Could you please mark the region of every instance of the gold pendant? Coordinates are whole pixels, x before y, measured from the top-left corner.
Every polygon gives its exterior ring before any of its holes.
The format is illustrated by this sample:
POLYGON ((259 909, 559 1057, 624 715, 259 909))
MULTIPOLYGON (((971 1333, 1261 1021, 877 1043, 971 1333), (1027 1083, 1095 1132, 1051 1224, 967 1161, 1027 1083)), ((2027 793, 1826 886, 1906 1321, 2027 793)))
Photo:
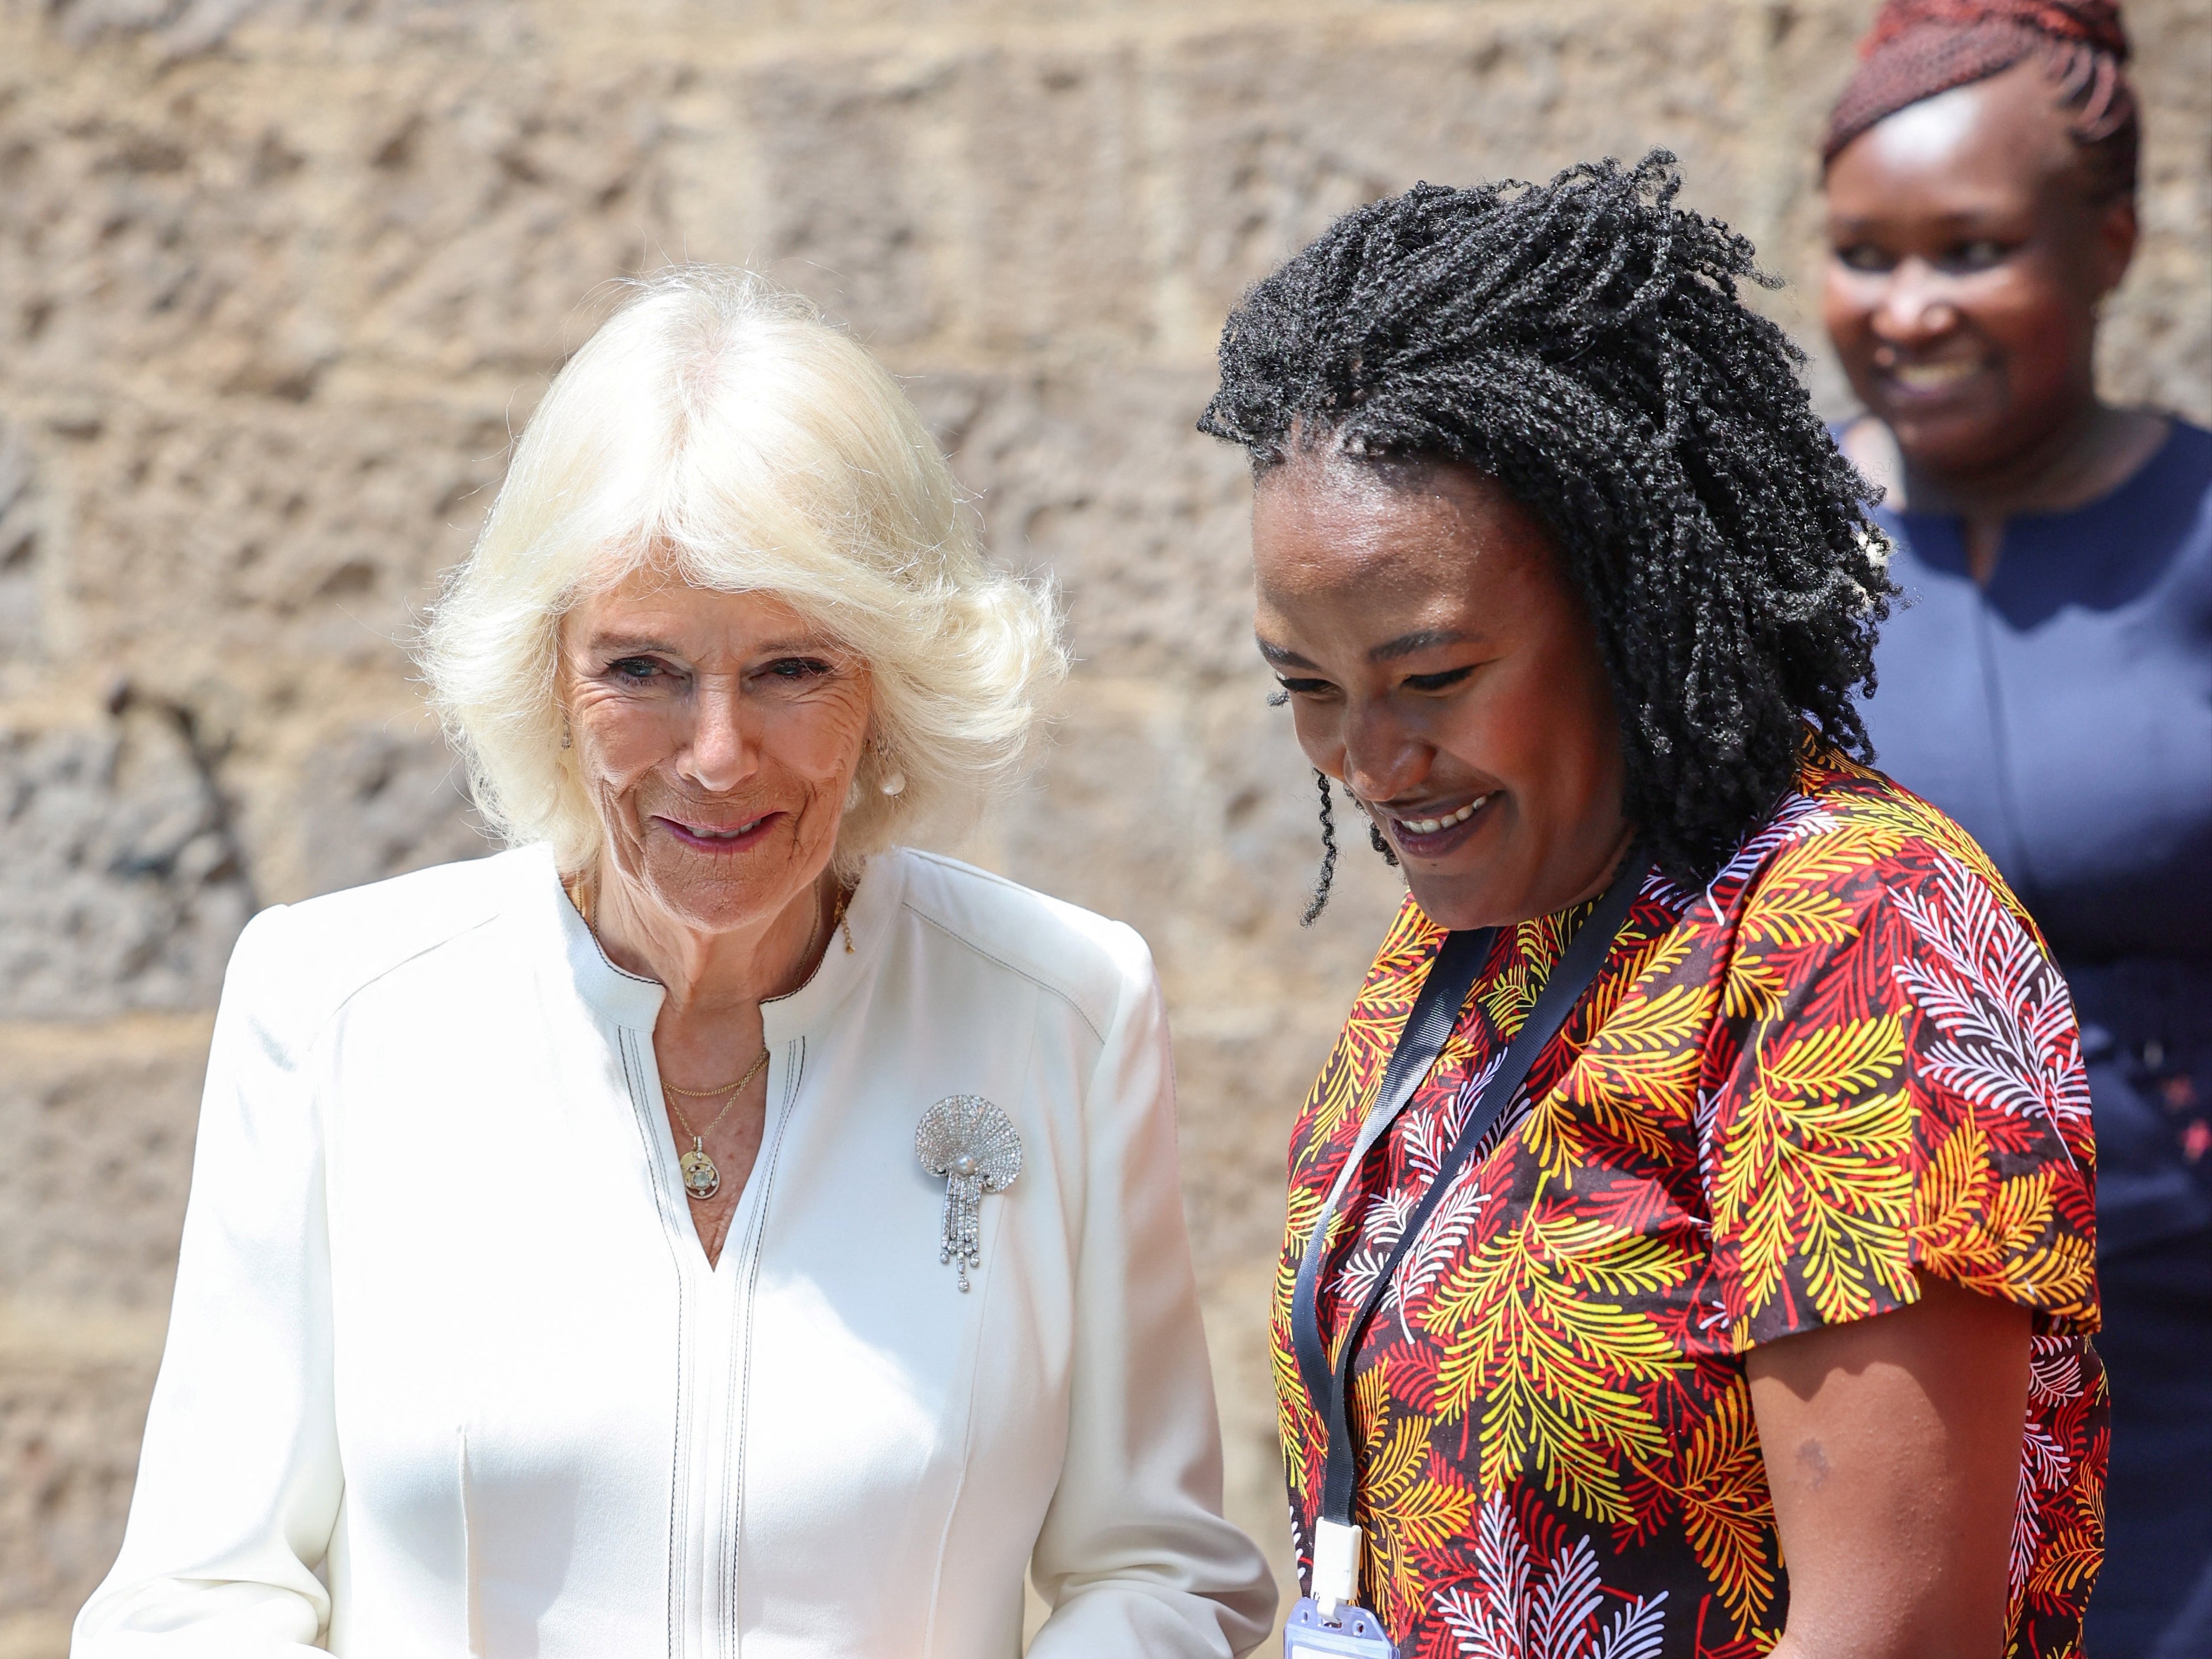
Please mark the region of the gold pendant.
POLYGON ((720 1179, 718 1168, 703 1151, 701 1138, 694 1137, 693 1149, 679 1155, 679 1167, 687 1195, 696 1202, 712 1199, 720 1190, 720 1179))

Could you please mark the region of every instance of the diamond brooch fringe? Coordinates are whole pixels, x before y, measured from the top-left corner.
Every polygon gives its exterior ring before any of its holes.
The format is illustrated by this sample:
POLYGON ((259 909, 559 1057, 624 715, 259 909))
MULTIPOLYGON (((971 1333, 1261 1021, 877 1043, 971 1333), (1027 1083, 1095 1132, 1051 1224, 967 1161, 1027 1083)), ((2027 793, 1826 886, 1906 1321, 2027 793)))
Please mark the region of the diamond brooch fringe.
POLYGON ((1018 1176, 1023 1166, 1023 1146, 1018 1132, 1000 1108, 979 1096, 957 1095, 939 1100, 926 1111, 916 1129, 916 1153, 927 1171, 947 1181, 942 1214, 940 1263, 957 1263, 960 1291, 969 1292, 969 1268, 981 1267, 980 1223, 981 1197, 1004 1190, 1018 1176))

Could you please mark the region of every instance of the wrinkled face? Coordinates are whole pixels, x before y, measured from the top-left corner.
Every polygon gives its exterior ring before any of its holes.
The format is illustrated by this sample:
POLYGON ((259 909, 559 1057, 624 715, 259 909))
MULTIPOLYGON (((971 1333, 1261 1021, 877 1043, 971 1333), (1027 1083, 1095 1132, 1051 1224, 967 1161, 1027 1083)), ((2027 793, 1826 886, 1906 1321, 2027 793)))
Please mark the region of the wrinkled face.
POLYGON ((2024 62, 2002 74, 1909 106, 1865 131, 1837 155, 1828 172, 1825 322, 1856 392, 1892 431, 1909 461, 1934 473, 1971 475, 2032 451, 2094 401, 2094 306, 2124 275, 2136 234, 2132 204, 2094 203, 2087 174, 2041 66, 2024 62))
POLYGON ((1363 801, 1398 855, 1414 897, 1432 921, 1456 929, 1507 923, 1547 913, 1601 891, 1626 840, 1620 739, 1610 688, 1586 610, 1562 573, 1551 538, 1532 513, 1480 474, 1451 466, 1382 469, 1329 457, 1297 457, 1264 476, 1255 495, 1254 530, 1259 645, 1288 692, 1301 745, 1312 764, 1363 801))
POLYGON ((560 695, 571 722, 575 756, 602 821, 607 846, 601 879, 619 880, 680 925, 714 933, 765 923, 799 894, 827 868, 868 730, 872 690, 866 665, 773 594, 702 590, 649 566, 575 605, 561 625, 560 695))

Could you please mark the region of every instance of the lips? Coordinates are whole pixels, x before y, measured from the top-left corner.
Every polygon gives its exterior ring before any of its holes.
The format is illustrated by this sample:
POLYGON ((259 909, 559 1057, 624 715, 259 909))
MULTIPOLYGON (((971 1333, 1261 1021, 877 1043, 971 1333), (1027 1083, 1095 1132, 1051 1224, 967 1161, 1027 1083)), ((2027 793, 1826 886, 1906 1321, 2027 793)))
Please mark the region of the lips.
POLYGON ((1882 380, 1889 391, 1903 399, 1939 398, 1952 393, 1988 372, 1989 365, 1980 358, 1948 357, 1919 360, 1901 360, 1877 366, 1882 380))
POLYGON ((1402 851, 1418 857, 1433 857, 1452 849, 1470 834, 1484 808, 1495 797, 1494 790, 1454 804, 1429 807, 1403 814, 1387 813, 1394 839, 1402 851))
POLYGON ((655 820, 678 843, 710 853, 725 854, 735 852, 757 844, 781 814, 773 811, 750 819, 732 822, 688 821, 656 814, 655 820))

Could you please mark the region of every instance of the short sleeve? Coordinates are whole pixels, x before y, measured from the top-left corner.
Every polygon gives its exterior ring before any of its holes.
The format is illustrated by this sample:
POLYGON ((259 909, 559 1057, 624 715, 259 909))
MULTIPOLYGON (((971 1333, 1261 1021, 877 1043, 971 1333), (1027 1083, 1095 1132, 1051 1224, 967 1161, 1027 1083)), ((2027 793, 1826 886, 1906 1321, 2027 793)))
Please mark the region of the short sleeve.
POLYGON ((2000 878, 1942 845, 1884 828, 1844 827, 1784 846, 1745 893, 1723 984, 1721 1039, 1708 1051, 1700 1149, 1721 1295, 1738 1350, 1795 1333, 1888 1311, 1917 1299, 1916 1271, 2032 1309, 2045 1332, 2095 1329, 2094 1141, 2077 1026, 2063 977, 2000 878))

